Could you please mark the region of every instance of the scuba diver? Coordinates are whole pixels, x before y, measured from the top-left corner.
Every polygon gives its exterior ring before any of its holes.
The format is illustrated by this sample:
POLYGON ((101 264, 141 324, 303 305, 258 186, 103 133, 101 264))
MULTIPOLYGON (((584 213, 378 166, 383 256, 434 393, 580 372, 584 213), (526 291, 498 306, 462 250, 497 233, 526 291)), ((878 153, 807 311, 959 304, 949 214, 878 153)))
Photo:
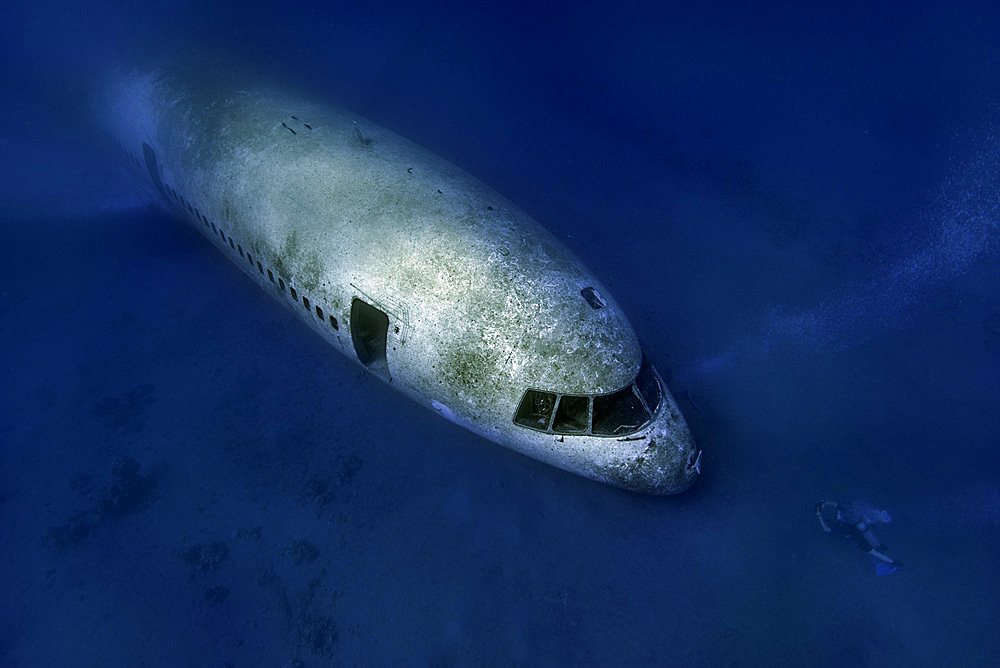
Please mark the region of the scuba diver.
POLYGON ((886 554, 884 546, 871 529, 871 525, 888 523, 892 520, 888 512, 876 509, 869 504, 858 501, 847 504, 843 504, 822 500, 816 504, 815 511, 823 531, 829 535, 835 535, 850 539, 866 552, 873 557, 876 571, 879 576, 888 575, 902 569, 902 563, 886 554))

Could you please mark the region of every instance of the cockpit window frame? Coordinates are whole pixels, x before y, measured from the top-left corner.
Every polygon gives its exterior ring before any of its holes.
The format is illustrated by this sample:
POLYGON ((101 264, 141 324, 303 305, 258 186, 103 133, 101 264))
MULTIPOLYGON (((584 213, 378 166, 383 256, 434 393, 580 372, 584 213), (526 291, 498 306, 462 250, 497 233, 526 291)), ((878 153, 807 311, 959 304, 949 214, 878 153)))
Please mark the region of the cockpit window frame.
POLYGON ((630 385, 611 394, 595 396, 591 418, 590 433, 596 436, 622 436, 637 432, 652 421, 655 415, 648 407, 637 387, 634 380, 630 385), (594 424, 598 416, 597 404, 599 399, 608 398, 611 402, 606 408, 610 410, 609 418, 620 417, 627 411, 634 411, 639 408, 644 417, 635 427, 623 422, 618 423, 609 433, 602 425, 602 431, 597 431, 594 424))
POLYGON ((593 420, 593 395, 562 394, 557 396, 557 400, 550 424, 549 429, 555 433, 562 435, 577 435, 586 433, 591 427, 593 420), (580 404, 579 400, 585 400, 586 426, 581 429, 574 429, 569 427, 573 420, 571 416, 567 416, 564 411, 564 401, 567 406, 573 403, 580 404))
POLYGON ((511 420, 518 426, 534 431, 560 437, 571 436, 589 436, 603 438, 622 438, 642 430, 655 420, 657 411, 664 403, 665 388, 659 375, 643 354, 639 370, 634 378, 626 385, 611 392, 596 394, 561 393, 529 386, 522 394, 511 420), (639 425, 626 431, 615 433, 594 433, 595 399, 599 397, 610 397, 630 389, 649 418, 639 425), (579 398, 587 397, 588 403, 588 424, 586 429, 581 431, 556 430, 557 414, 564 397, 579 398), (529 397, 535 397, 539 395, 553 395, 555 398, 549 413, 545 428, 525 424, 525 403, 529 397), (655 379, 657 392, 655 410, 650 406, 643 388, 638 385, 640 377, 655 379))
POLYGON ((548 391, 529 388, 522 396, 514 415, 513 420, 516 425, 536 431, 545 432, 551 429, 553 418, 560 396, 548 391), (532 426, 532 421, 544 426, 532 426))

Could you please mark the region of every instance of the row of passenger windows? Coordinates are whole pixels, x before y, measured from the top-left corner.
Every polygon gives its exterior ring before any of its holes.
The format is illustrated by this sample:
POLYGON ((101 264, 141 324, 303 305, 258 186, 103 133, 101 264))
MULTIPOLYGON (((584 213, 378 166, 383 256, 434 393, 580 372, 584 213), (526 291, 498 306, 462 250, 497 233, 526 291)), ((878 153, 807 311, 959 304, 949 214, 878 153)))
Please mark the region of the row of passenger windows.
MULTIPOLYGON (((220 237, 225 245, 227 242, 231 249, 237 251, 241 258, 245 258, 252 267, 256 266, 260 274, 266 274, 270 282, 278 286, 283 293, 286 289, 285 282, 280 276, 276 278, 274 274, 270 269, 266 269, 259 260, 255 261, 250 252, 246 251, 212 221, 211 221, 167 183, 162 181, 156 164, 155 151, 147 144, 143 144, 147 160, 147 167, 151 179, 156 187, 172 199, 180 206, 220 237)), ((311 304, 307 296, 303 295, 301 302, 306 310, 312 313, 314 308, 315 315, 319 320, 324 320, 324 312, 320 304, 311 304)), ((116 137, 112 137, 113 142, 134 164, 137 168, 141 169, 140 161, 128 151, 124 147, 116 137)), ((334 315, 328 314, 329 324, 335 330, 339 330, 339 323, 334 315)), ((293 300, 299 301, 298 294, 294 287, 288 285, 288 290, 293 300)))
MULTIPOLYGON (((248 250, 244 251, 241 244, 236 243, 232 237, 227 235, 223 230, 180 195, 169 184, 164 184, 165 191, 192 215, 226 243, 253 267, 255 266, 260 274, 265 276, 283 292, 287 290, 294 301, 299 302, 299 295, 295 288, 286 284, 282 277, 276 276, 269 268, 265 268, 260 261, 255 259, 248 250)), ((307 296, 302 295, 301 302, 306 310, 314 313, 318 319, 324 320, 324 310, 319 304, 311 303, 307 296)), ((337 319, 333 314, 328 314, 329 325, 335 330, 339 330, 339 324, 337 319)))
POLYGON ((516 424, 539 431, 561 434, 620 436, 635 432, 650 422, 662 399, 662 392, 657 376, 644 356, 636 380, 626 387, 613 393, 601 395, 561 395, 551 392, 529 389, 524 394, 514 418, 516 424))

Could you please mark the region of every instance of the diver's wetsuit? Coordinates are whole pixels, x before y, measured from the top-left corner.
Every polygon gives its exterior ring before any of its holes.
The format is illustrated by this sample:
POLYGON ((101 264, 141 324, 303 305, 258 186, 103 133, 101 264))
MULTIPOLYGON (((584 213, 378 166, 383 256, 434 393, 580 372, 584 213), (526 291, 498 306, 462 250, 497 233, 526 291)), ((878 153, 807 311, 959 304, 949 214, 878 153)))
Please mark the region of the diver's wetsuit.
POLYGON ((902 564, 885 554, 881 543, 868 524, 863 520, 853 522, 849 519, 852 515, 842 505, 828 501, 819 501, 816 506, 816 514, 824 531, 829 534, 851 539, 864 551, 876 559, 897 568, 902 568, 902 564))

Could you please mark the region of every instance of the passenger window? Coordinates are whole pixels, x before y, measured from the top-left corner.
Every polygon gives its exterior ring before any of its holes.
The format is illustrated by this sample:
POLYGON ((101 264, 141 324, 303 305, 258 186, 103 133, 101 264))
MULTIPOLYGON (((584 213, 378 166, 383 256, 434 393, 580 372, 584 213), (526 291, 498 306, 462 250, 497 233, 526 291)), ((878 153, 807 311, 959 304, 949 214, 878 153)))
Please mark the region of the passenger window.
POLYGON ((650 411, 655 413, 658 408, 661 399, 662 393, 660 386, 652 367, 644 357, 636 382, 638 388, 650 411))
POLYGON ((627 387, 610 395, 595 396, 594 400, 593 419, 593 433, 603 435, 621 435, 630 433, 635 431, 648 422, 651 418, 636 393, 632 384, 627 387))
POLYGON ((296 288, 289 286, 289 290, 293 300, 298 300, 296 288))
POLYGON ((578 433, 586 431, 590 423, 590 405, 589 396, 563 395, 559 400, 552 427, 556 433, 578 433))
POLYGON ((555 403, 555 394, 530 389, 525 392, 514 419, 515 423, 522 426, 543 431, 547 429, 555 403))
POLYGON ((310 309, 310 303, 308 297, 304 296, 302 300, 305 310, 309 311, 310 309))

